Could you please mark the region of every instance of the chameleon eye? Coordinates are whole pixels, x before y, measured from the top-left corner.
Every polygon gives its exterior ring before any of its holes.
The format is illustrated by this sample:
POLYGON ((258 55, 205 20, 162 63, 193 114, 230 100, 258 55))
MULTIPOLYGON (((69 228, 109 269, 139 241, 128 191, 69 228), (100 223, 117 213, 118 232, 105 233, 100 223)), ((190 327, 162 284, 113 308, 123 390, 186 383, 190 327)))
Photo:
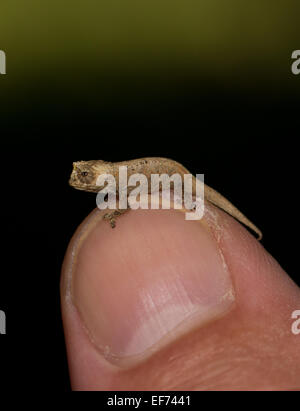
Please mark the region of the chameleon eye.
POLYGON ((77 172, 77 180, 83 184, 86 185, 88 185, 92 183, 94 179, 94 175, 93 171, 86 168, 82 168, 80 171, 80 168, 77 172))

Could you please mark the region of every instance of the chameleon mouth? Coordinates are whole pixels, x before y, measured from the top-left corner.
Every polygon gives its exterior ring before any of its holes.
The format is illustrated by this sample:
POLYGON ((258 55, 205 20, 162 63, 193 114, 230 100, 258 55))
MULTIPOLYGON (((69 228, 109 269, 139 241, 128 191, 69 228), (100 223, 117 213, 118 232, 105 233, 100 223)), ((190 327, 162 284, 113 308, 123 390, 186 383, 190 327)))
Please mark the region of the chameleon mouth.
POLYGON ((74 182, 71 178, 69 181, 69 185, 74 188, 78 190, 83 191, 93 192, 95 193, 99 191, 102 188, 98 186, 88 185, 85 186, 79 183, 74 182))
POLYGON ((80 190, 85 190, 85 188, 81 187, 83 186, 75 183, 71 180, 69 180, 69 185, 74 188, 80 190))

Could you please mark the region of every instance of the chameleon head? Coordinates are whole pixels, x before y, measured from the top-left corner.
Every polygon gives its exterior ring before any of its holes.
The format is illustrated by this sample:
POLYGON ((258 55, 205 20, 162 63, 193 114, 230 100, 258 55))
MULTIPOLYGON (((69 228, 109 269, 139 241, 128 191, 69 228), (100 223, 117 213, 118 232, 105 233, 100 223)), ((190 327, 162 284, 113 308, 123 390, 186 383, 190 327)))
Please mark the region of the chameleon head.
POLYGON ((97 184, 97 179, 99 175, 108 172, 106 162, 97 160, 93 160, 89 161, 81 161, 73 163, 73 169, 69 181, 69 185, 79 190, 94 192, 98 192, 102 187, 97 184))

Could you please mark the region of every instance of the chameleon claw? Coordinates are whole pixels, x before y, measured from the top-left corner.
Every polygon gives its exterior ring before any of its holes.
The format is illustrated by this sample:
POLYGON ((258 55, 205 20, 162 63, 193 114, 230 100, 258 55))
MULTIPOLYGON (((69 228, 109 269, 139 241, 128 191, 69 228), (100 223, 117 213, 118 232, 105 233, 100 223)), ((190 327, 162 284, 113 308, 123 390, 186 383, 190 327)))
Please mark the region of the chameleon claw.
POLYGON ((103 219, 108 221, 112 228, 115 228, 116 226, 116 220, 115 218, 121 214, 116 211, 110 213, 106 213, 103 217, 103 219))

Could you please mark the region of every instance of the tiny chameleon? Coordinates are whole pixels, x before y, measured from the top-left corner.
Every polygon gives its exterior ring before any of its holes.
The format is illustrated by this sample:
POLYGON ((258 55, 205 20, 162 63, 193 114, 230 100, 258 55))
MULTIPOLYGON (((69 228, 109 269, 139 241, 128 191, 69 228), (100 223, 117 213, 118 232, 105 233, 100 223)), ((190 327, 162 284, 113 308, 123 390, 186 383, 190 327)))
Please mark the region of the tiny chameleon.
MULTIPOLYGON (((167 174, 170 176, 177 172, 183 178, 189 171, 181 164, 171 159, 155 157, 150 157, 120 162, 108 162, 101 160, 95 160, 74 162, 69 184, 76 189, 91 192, 98 192, 102 187, 96 184, 97 178, 102 174, 112 174, 116 180, 117 191, 118 191, 119 171, 119 166, 127 166, 128 177, 136 173, 142 173, 147 177, 149 188, 151 185, 151 174, 167 174)), ((260 241, 262 237, 262 232, 242 213, 229 201, 219 193, 204 183, 204 195, 206 200, 226 212, 237 220, 256 233, 260 241)), ((116 209, 106 214, 104 218, 108 220, 114 229, 116 223, 115 221, 117 217, 126 211, 126 209, 122 210, 116 209)), ((193 194, 196 194, 196 177, 193 176, 193 194)))

